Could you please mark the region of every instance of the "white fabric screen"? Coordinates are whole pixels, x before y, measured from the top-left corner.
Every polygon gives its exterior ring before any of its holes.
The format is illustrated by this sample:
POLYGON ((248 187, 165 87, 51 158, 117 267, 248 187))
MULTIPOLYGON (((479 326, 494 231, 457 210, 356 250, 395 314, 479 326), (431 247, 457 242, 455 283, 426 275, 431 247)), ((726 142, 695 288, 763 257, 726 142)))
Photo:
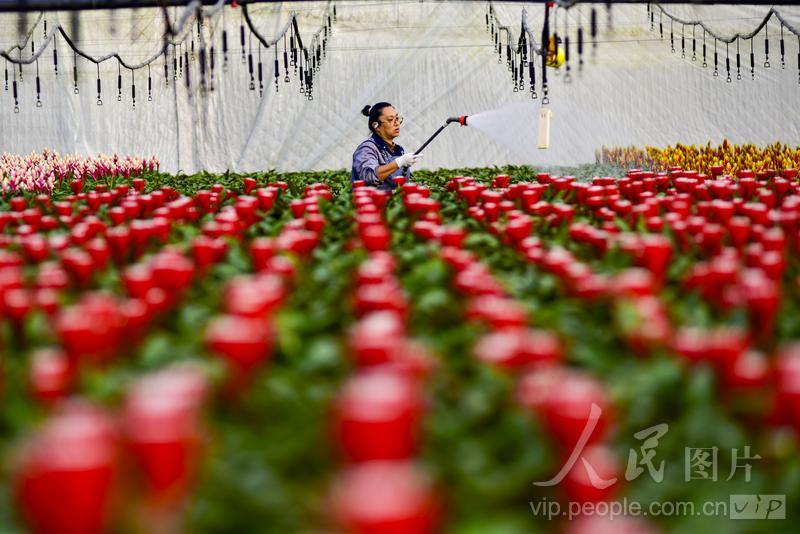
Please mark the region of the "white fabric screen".
MULTIPOLYGON (((532 101, 527 90, 515 94, 505 64, 499 65, 484 24, 484 2, 373 1, 337 3, 338 16, 326 58, 316 78, 313 102, 302 97, 295 77, 275 94, 271 50, 263 50, 265 79, 264 97, 248 89, 249 79, 239 44, 240 9, 224 8, 230 46, 228 72, 221 76, 221 17, 206 22, 215 32, 218 65, 216 90, 204 99, 197 94, 197 63, 192 64, 194 95, 190 100, 181 79, 165 88, 161 61, 153 65, 153 102, 147 102, 147 70, 137 71, 137 106, 131 109, 129 72, 123 70, 123 101, 117 103, 116 60, 101 65, 104 106, 96 106, 95 65, 80 60, 80 95, 72 94, 72 55, 62 40, 58 41, 60 76, 54 77, 50 50, 40 60, 43 107, 35 108, 34 66, 25 66, 20 91, 20 113, 14 114, 11 92, 0 89, 0 152, 25 153, 46 149, 89 155, 101 152, 158 157, 168 172, 281 170, 294 171, 349 168, 352 150, 368 134, 361 107, 382 100, 393 102, 405 119, 399 142, 413 151, 449 116, 474 113, 527 102, 534 110, 507 122, 503 145, 473 128, 451 125, 426 149, 421 168, 522 164, 570 165, 593 161, 599 146, 721 142, 724 137, 736 142, 800 144, 800 89, 797 66, 798 39, 787 34, 787 69, 780 69, 777 24, 770 24, 772 69, 763 69, 763 37, 756 38, 756 80, 749 80, 749 46, 742 44, 743 80, 725 83, 724 46, 719 49, 721 76, 715 79, 708 68, 670 51, 669 43, 648 30, 645 4, 613 7, 613 31, 608 29, 604 4, 598 4, 601 43, 594 61, 587 42, 585 67, 581 76, 573 64, 573 84, 564 84, 564 75, 550 76, 553 119, 550 150, 536 150, 536 125, 525 119, 538 111, 541 99, 532 101)), ((82 12, 80 46, 97 55, 115 51, 135 62, 158 50, 163 25, 157 9, 82 12)), ((767 7, 735 5, 673 5, 666 8, 680 17, 702 19, 721 32, 750 31, 766 13, 767 7)), ((325 2, 257 3, 249 8, 261 33, 270 38, 283 26, 291 9, 297 10, 304 36, 317 30, 325 2)), ((529 9, 529 22, 537 38, 541 30, 542 4, 497 3, 498 17, 518 35, 522 6, 529 9)), ((0 14, 0 46, 6 49, 17 41, 17 17, 0 14)), ((579 16, 583 16, 588 41, 588 5, 569 12, 568 25, 573 38, 579 16)), ((778 8, 790 22, 800 26, 800 7, 788 6, 778 8)), ((69 30, 67 13, 48 13, 48 32, 59 22, 69 30)), ((42 28, 34 31, 36 41, 41 41, 42 28)), ((562 31, 563 11, 557 26, 562 31)))

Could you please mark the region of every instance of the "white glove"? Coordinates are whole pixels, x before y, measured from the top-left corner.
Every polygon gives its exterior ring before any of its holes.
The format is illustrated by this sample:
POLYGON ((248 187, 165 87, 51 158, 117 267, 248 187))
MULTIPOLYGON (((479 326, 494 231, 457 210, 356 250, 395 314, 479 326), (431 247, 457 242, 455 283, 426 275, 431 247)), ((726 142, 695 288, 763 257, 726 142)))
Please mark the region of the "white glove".
POLYGON ((399 168, 410 167, 417 163, 421 159, 422 155, 421 154, 405 153, 394 160, 397 164, 399 168))

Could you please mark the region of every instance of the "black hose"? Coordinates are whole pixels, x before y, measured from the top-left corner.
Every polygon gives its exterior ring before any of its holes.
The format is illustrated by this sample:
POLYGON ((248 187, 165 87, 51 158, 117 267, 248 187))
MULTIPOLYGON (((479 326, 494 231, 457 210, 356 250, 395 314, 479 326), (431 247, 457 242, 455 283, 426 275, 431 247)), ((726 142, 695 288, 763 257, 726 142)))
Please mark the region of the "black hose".
POLYGON ((445 124, 439 127, 436 131, 418 150, 413 153, 420 154, 443 130, 447 126, 451 123, 456 122, 460 123, 462 126, 466 126, 467 115, 459 117, 451 117, 446 120, 445 124))

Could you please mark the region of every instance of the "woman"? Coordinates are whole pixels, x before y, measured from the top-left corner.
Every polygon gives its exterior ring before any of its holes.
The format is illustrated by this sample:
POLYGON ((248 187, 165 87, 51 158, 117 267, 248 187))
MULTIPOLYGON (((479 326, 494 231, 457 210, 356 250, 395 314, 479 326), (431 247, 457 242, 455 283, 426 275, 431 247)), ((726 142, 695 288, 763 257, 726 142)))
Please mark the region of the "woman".
POLYGON ((403 120, 392 105, 386 102, 381 102, 371 106, 365 106, 362 110, 362 114, 368 117, 368 125, 371 135, 357 147, 353 155, 351 174, 351 184, 357 180, 363 180, 367 185, 386 190, 394 189, 396 185, 393 178, 400 176, 409 176, 407 169, 419 161, 422 155, 406 154, 402 146, 393 141, 400 133, 400 126, 403 120))

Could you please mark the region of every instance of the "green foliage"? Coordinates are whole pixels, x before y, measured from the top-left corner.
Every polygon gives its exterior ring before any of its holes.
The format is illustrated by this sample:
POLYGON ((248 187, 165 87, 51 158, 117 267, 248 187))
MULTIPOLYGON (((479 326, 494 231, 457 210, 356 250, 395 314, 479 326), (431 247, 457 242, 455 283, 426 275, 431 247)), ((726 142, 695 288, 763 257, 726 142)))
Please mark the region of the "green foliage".
MULTIPOLYGON (((251 229, 242 244, 232 240, 226 259, 194 283, 177 312, 160 320, 148 337, 106 367, 82 375, 79 393, 115 411, 126 388, 137 376, 177 361, 193 361, 208 369, 216 385, 221 385, 226 371, 204 346, 203 334, 208 321, 220 312, 223 284, 232 277, 251 271, 246 245, 251 237, 276 234, 291 216, 285 202, 302 197, 305 187, 319 181, 330 185, 335 198, 321 207, 327 221, 322 242, 309 260, 297 263, 297 283, 273 324, 278 342, 269 365, 256 374, 246 396, 234 405, 216 394, 206 415, 207 441, 201 474, 186 510, 185 531, 201 533, 321 532, 326 528, 325 501, 328 482, 340 463, 330 432, 330 406, 342 384, 352 372, 345 333, 355 319, 351 304, 355 268, 366 255, 348 244, 356 234, 347 172, 280 174, 270 171, 251 175, 261 184, 284 179, 289 185, 288 195, 271 213, 251 229)), ((566 363, 597 376, 607 388, 615 406, 610 438, 624 471, 629 451, 641 445, 632 434, 664 422, 671 428, 657 451, 667 465, 665 480, 657 484, 645 475, 627 485, 622 495, 646 502, 726 500, 731 493, 787 493, 789 514, 800 505, 800 461, 795 438, 777 439, 757 420, 743 418, 735 403, 726 403, 710 369, 689 368, 666 350, 642 357, 623 342, 620 333, 635 317, 601 303, 588 304, 566 295, 554 276, 541 272, 469 218, 444 185, 454 175, 468 175, 486 183, 498 173, 509 174, 514 182, 532 179, 539 170, 528 167, 415 171, 414 179, 429 186, 442 205, 441 214, 446 223, 462 225, 471 231, 464 245, 489 266, 511 296, 527 308, 532 326, 556 332, 564 343, 566 363), (686 447, 720 447, 721 472, 730 462, 731 449, 749 445, 765 460, 754 463, 752 483, 738 476, 718 483, 685 482, 682 471, 686 447)), ((452 287, 449 269, 431 246, 413 237, 409 218, 396 196, 386 208, 398 276, 411 304, 409 333, 434 352, 437 367, 425 388, 428 402, 420 459, 446 497, 446 530, 455 534, 540 532, 553 527, 531 513, 528 502, 559 494, 536 487, 531 482, 549 479, 561 466, 561 456, 537 419, 515 404, 515 379, 472 358, 472 345, 485 330, 464 320, 464 300, 452 287)), ((24 336, 15 335, 5 326, 4 383, 0 416, 0 455, 3 481, 10 480, 11 459, 20 442, 47 415, 32 399, 25 382, 32 349, 52 344, 55 338, 47 321, 37 314, 26 322, 24 336)), ((741 321, 741 317, 721 316, 695 296, 681 291, 676 282, 695 261, 688 253, 674 260, 662 297, 674 322, 702 326, 741 321)), ((199 173, 191 176, 148 173, 147 191, 168 185, 189 196, 216 183, 240 193, 243 175, 199 173)), ((564 246, 600 272, 612 274, 631 264, 627 256, 613 252, 598 258, 592 249, 571 242, 563 229, 541 227, 536 230, 547 246, 564 246)), ((687 532, 708 528, 735 531, 726 518, 656 518, 666 531, 687 532)), ((21 532, 8 483, 0 484, 0 532, 21 532)), ((781 338, 796 337, 800 329, 797 302, 788 298, 778 326, 781 338)), ((570 174, 582 179, 619 173, 606 165, 550 170, 553 174, 570 174)), ((195 225, 181 225, 174 229, 171 242, 184 251, 198 231, 195 225)), ((95 286, 121 293, 118 271, 110 269, 95 281, 95 286)), ((741 532, 775 532, 786 525, 769 522, 743 525, 741 532)), ((71 193, 65 183, 52 196, 62 198, 71 193)), ((76 293, 64 297, 71 302, 79 297, 76 293)))

